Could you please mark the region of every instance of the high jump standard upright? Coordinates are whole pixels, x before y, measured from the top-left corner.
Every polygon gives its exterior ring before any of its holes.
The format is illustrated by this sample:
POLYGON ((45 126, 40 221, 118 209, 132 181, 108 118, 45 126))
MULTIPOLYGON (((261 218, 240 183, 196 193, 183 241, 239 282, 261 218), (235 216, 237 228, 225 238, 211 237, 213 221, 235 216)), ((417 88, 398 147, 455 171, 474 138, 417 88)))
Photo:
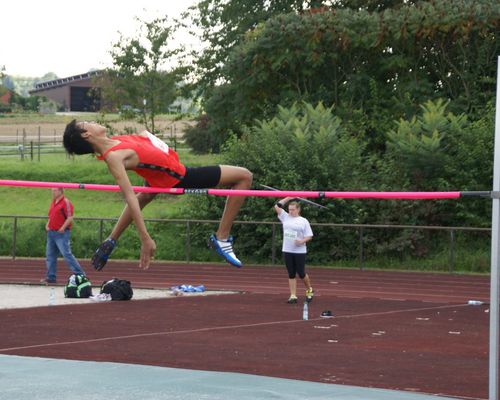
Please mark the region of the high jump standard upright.
POLYGON ((490 300, 490 332, 489 355, 489 400, 498 400, 499 344, 499 296, 500 282, 499 278, 500 242, 500 55, 497 59, 497 79, 495 128, 494 151, 493 183, 492 200, 492 213, 491 236, 492 234, 491 259, 490 300))

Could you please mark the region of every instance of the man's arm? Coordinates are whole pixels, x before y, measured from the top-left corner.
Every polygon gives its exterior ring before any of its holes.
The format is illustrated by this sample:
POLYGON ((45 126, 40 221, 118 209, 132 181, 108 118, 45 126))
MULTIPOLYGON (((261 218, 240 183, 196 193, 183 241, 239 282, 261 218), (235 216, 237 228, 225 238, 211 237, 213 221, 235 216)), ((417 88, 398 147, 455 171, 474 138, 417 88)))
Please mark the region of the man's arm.
POLYGON ((63 233, 66 229, 73 221, 73 216, 71 215, 72 216, 68 216, 63 224, 59 230, 60 233, 63 233))
POLYGON ((141 240, 141 254, 139 267, 145 269, 149 268, 150 261, 154 254, 156 248, 156 244, 150 236, 146 228, 138 200, 133 190, 124 166, 122 157, 114 152, 110 152, 105 160, 110 172, 114 177, 121 190, 127 204, 130 215, 135 224, 141 240))

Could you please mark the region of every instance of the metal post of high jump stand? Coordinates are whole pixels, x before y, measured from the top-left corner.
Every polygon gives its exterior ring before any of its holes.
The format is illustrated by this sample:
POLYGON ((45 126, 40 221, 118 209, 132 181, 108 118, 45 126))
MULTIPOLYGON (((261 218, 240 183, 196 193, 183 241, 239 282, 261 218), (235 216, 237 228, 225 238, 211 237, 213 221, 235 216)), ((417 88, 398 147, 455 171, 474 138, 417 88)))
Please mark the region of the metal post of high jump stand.
POLYGON ((489 355, 489 400, 498 400, 498 383, 499 361, 499 300, 500 278, 499 274, 500 248, 500 147, 500 56, 497 59, 497 80, 496 103, 495 130, 494 157, 493 183, 492 202, 492 222, 491 229, 492 237, 491 260, 490 299, 490 332, 489 355))

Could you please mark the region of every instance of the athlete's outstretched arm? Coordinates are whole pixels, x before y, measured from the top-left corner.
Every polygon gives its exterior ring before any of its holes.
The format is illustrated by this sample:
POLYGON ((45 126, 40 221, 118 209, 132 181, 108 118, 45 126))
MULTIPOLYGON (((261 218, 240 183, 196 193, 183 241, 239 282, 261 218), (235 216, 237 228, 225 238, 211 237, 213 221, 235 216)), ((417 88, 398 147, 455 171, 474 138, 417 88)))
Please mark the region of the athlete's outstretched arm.
MULTIPOLYGON (((151 238, 146 228, 137 196, 134 192, 124 166, 122 157, 118 154, 111 152, 105 159, 109 170, 114 177, 121 190, 127 204, 128 212, 132 220, 134 221, 141 241, 141 254, 139 267, 145 269, 149 268, 150 261, 154 254, 156 247, 155 241, 151 238)), ((125 224, 127 215, 123 218, 123 225, 125 224)))

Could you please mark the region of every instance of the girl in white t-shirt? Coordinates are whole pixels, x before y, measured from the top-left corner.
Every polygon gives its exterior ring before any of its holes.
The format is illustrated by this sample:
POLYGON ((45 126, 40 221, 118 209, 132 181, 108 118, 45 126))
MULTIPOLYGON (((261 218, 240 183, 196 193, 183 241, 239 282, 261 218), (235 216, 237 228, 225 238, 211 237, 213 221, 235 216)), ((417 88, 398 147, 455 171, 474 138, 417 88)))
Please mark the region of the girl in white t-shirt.
POLYGON ((306 302, 312 301, 314 294, 308 274, 305 273, 305 262, 307 250, 306 243, 312 239, 313 234, 308 220, 300 216, 300 203, 293 201, 288 204, 288 213, 282 208, 293 198, 287 197, 276 203, 274 207, 280 220, 283 225, 283 242, 282 251, 289 278, 289 282, 290 296, 287 302, 291 304, 297 304, 296 285, 296 274, 303 280, 306 290, 306 302))

